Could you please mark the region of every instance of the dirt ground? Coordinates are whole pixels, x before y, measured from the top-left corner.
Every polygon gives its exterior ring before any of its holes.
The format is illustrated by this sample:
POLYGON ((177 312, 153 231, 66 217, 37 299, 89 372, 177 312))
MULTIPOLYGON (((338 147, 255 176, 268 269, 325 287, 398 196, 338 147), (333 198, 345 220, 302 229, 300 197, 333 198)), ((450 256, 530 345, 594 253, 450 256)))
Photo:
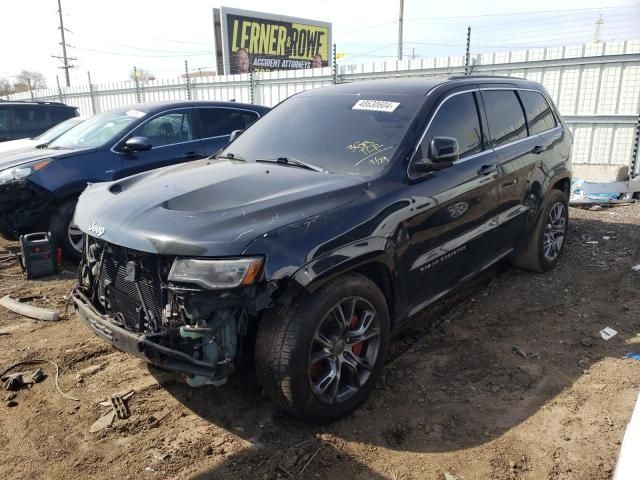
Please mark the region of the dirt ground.
MULTIPOLYGON (((500 264, 473 283, 439 302, 392 342, 390 358, 381 381, 365 405, 349 417, 328 426, 309 426, 281 414, 245 377, 236 376, 226 387, 191 389, 165 375, 150 371, 143 362, 117 351, 91 334, 70 309, 58 323, 32 321, 0 308, 0 371, 23 359, 49 359, 61 366, 61 389, 80 401, 66 399, 55 390, 53 367, 43 363, 48 379, 11 397, 0 391, 0 478, 23 479, 145 479, 288 479, 609 479, 640 384, 640 362, 622 357, 629 352, 640 352, 640 273, 634 273, 631 266, 640 264, 640 204, 596 211, 571 209, 572 223, 564 256, 555 272, 533 275, 500 264), (130 402, 131 417, 94 434, 89 428, 107 409, 97 404, 117 391, 135 390, 130 402), (597 333, 608 325, 619 332, 606 342, 597 333)), ((65 312, 65 299, 74 284, 73 265, 67 265, 63 274, 40 281, 24 281, 15 262, 0 263, 0 296, 8 294, 65 312)))

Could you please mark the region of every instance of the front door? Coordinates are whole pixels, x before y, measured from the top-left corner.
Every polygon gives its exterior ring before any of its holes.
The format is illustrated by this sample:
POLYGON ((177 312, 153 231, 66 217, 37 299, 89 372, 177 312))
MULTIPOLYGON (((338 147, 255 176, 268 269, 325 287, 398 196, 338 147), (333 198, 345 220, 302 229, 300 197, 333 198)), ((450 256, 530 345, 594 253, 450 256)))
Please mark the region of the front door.
POLYGON ((413 216, 406 222, 405 229, 407 240, 406 249, 401 255, 402 270, 406 272, 406 282, 410 316, 453 288, 467 276, 482 268, 495 254, 491 238, 498 201, 499 188, 498 183, 499 176, 495 152, 485 147, 479 114, 477 94, 473 92, 450 93, 439 106, 413 159, 429 157, 429 147, 434 137, 449 137, 457 139, 460 149, 459 160, 447 168, 416 176, 416 172, 409 172, 415 182, 408 186, 413 206, 413 216))

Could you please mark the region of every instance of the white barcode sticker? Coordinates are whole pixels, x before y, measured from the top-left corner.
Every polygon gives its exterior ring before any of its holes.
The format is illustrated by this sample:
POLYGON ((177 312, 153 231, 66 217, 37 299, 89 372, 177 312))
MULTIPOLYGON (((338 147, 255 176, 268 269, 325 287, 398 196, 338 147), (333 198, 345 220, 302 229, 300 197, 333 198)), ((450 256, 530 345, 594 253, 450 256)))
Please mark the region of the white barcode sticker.
POLYGON ((352 108, 352 110, 364 110, 386 112, 390 113, 394 111, 400 104, 399 102, 395 102, 379 100, 359 100, 352 108))

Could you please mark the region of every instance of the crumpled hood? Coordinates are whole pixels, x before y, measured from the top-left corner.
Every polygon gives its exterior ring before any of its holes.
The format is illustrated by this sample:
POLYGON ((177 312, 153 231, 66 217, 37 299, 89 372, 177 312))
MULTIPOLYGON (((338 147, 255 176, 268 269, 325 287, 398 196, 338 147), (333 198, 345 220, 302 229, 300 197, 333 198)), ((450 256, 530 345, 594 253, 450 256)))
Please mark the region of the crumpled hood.
POLYGON ((0 153, 0 171, 5 169, 14 167, 33 161, 42 159, 53 158, 53 159, 66 156, 73 156, 93 150, 93 149, 72 150, 68 149, 61 150, 44 148, 40 149, 34 147, 26 149, 12 152, 0 153))
POLYGON ((282 226, 331 210, 354 200, 365 192, 368 182, 360 177, 319 173, 294 167, 267 163, 242 162, 227 160, 203 160, 143 173, 119 181, 90 185, 80 197, 75 214, 75 221, 83 232, 106 241, 136 250, 171 255, 210 256, 239 255, 252 240, 282 226))

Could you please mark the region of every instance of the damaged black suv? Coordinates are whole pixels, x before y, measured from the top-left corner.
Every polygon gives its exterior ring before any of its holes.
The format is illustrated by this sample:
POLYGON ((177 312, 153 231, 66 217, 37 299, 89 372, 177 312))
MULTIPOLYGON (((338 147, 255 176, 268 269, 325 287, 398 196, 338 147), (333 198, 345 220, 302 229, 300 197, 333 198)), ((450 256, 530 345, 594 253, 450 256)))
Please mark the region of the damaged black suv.
POLYGON ((360 82, 307 91, 289 98, 236 138, 217 157, 145 173, 114 182, 90 186, 79 199, 75 219, 85 236, 79 282, 74 295, 77 313, 94 332, 118 348, 182 375, 191 386, 222 385, 243 359, 252 358, 262 387, 278 405, 309 421, 328 421, 349 413, 365 399, 382 371, 389 337, 425 307, 505 256, 518 267, 542 273, 557 264, 567 230, 571 135, 541 84, 512 78, 484 77, 452 77, 360 82))

